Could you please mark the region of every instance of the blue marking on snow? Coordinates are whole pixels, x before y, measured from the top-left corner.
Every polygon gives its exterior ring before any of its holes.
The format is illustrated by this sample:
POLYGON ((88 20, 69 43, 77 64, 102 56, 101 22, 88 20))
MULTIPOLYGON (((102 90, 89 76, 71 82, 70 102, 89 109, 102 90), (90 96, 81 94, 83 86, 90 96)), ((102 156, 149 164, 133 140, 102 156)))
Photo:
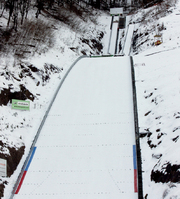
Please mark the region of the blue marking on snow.
POLYGON ((25 171, 27 171, 30 165, 36 150, 36 147, 34 147, 29 160, 27 166, 26 165, 25 171))
POLYGON ((136 170, 137 169, 136 160, 136 145, 133 145, 133 159, 134 169, 136 170))

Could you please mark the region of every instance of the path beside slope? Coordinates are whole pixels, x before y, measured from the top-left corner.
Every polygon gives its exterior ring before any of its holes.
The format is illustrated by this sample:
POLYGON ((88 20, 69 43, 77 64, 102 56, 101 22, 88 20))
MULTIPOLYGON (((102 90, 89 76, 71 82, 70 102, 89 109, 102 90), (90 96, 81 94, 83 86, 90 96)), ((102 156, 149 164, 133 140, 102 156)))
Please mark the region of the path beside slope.
POLYGON ((47 117, 39 138, 35 146, 34 156, 31 163, 28 167, 27 172, 21 187, 18 192, 14 197, 16 199, 26 199, 30 198, 37 199, 51 199, 55 198, 72 199, 111 199, 125 199, 129 198, 134 199, 138 197, 134 186, 134 169, 136 166, 133 160, 133 147, 135 143, 132 86, 130 61, 129 57, 113 57, 109 58, 83 58, 76 64, 67 77, 64 82, 47 117))

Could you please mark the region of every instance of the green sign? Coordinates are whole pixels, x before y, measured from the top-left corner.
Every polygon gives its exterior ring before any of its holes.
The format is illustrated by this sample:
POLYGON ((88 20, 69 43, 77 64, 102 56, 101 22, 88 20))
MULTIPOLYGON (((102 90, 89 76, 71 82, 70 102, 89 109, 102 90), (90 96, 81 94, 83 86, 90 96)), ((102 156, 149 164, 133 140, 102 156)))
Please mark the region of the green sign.
POLYGON ((28 101, 20 100, 12 99, 12 109, 26 110, 30 110, 30 102, 28 101))

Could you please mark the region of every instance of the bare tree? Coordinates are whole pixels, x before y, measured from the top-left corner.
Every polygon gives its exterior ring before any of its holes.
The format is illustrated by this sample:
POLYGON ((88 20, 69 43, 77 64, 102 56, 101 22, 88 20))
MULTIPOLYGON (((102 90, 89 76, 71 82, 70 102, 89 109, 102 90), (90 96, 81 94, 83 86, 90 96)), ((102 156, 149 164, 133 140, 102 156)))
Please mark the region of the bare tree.
POLYGON ((13 27, 15 31, 17 31, 18 21, 18 6, 19 6, 18 2, 19 4, 18 0, 14 0, 14 4, 13 13, 13 27))
POLYGON ((28 12, 30 7, 31 1, 32 0, 25 0, 27 1, 26 8, 25 12, 26 14, 25 18, 27 18, 28 12))
POLYGON ((6 8, 9 9, 9 15, 7 24, 7 28, 9 26, 10 20, 12 16, 14 8, 14 5, 15 1, 13 0, 7 0, 6 3, 6 8))
POLYGON ((36 3, 37 10, 36 14, 36 18, 38 18, 39 14, 41 14, 41 12, 44 8, 44 1, 42 0, 37 0, 36 3))
POLYGON ((52 7, 55 2, 54 0, 47 0, 48 6, 48 8, 52 8, 52 7))
POLYGON ((21 26, 23 24, 24 16, 26 11, 27 1, 28 0, 20 0, 19 5, 19 7, 21 15, 21 26))

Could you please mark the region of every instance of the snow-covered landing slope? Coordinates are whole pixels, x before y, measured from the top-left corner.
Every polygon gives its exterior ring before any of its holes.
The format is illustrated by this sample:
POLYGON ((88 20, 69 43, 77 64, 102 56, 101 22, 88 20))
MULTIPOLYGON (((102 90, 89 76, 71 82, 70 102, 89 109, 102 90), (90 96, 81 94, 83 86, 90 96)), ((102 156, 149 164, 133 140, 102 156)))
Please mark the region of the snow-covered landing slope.
POLYGON ((30 165, 28 165, 26 175, 22 185, 18 193, 13 197, 16 199, 25 199, 29 198, 38 199, 61 199, 98 199, 125 199, 129 198, 133 199, 137 198, 137 194, 134 189, 134 169, 136 166, 133 162, 133 146, 135 142, 132 89, 131 74, 131 70, 129 57, 115 57, 111 58, 85 58, 80 60, 74 67, 66 78, 50 111, 44 126, 35 147, 34 156, 30 165))

